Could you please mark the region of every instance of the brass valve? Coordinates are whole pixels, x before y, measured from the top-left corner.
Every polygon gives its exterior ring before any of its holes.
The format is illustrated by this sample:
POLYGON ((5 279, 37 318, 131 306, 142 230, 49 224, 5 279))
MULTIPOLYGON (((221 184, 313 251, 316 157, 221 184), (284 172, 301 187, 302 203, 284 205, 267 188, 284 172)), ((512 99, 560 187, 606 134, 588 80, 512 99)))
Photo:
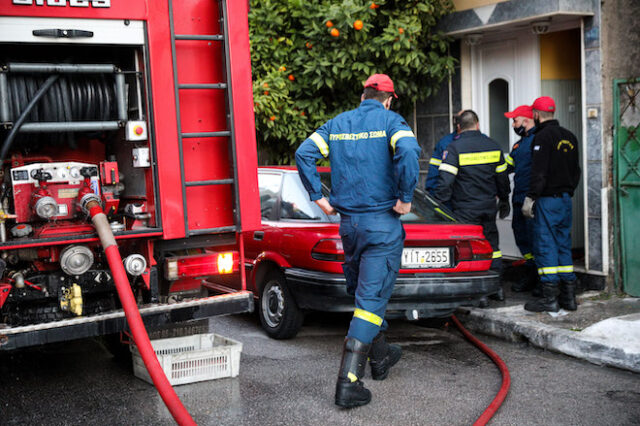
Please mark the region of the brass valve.
POLYGON ((83 309, 83 304, 82 291, 80 286, 74 283, 70 288, 63 288, 60 300, 60 308, 65 311, 75 314, 77 316, 81 316, 83 309))

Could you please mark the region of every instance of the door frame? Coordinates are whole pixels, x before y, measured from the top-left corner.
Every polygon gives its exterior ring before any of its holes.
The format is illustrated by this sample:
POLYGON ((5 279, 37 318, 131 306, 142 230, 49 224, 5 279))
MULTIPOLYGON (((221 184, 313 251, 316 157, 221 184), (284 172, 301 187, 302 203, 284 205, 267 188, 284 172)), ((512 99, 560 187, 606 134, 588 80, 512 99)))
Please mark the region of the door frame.
MULTIPOLYGON (((498 77, 508 82, 508 101, 510 110, 521 104, 530 104, 541 92, 539 42, 538 37, 527 30, 522 30, 515 32, 498 32, 494 34, 487 34, 479 44, 471 47, 471 69, 472 109, 478 113, 480 124, 480 130, 488 134, 489 130, 489 100, 488 91, 489 83, 498 77), (507 72, 503 70, 486 74, 484 68, 485 50, 500 49, 502 44, 503 49, 508 49, 513 68, 507 72), (523 84, 530 81, 532 84, 523 84)), ((501 250, 505 256, 518 256, 519 250, 515 244, 515 238, 511 230, 511 214, 506 220, 496 219, 500 231, 501 250)), ((513 131, 509 130, 509 152, 519 138, 513 131)), ((511 186, 513 189, 513 178, 510 177, 511 186)))
POLYGON ((640 83, 640 78, 630 79, 614 79, 612 84, 613 96, 613 165, 613 198, 614 218, 613 222, 614 238, 614 250, 615 256, 618 261, 613 269, 615 286, 619 290, 626 290, 625 285, 627 280, 626 263, 627 254, 623 247, 623 234, 625 230, 623 228, 622 213, 620 205, 620 178, 619 173, 620 157, 620 148, 618 142, 618 132, 621 126, 621 120, 619 108, 620 104, 619 85, 627 83, 640 83))

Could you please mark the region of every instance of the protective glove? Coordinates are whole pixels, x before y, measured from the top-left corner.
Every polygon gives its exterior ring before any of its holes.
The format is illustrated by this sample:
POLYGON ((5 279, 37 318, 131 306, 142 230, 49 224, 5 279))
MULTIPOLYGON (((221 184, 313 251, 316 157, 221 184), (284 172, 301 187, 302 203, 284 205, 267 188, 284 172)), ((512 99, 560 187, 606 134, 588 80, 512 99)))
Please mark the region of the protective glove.
POLYGON ((499 218, 502 219, 506 218, 509 214, 511 210, 510 205, 508 200, 500 200, 498 206, 499 214, 499 218))
POLYGON ((526 197, 523 204, 521 211, 525 218, 529 219, 533 219, 534 218, 534 214, 533 212, 535 200, 529 197, 526 197))

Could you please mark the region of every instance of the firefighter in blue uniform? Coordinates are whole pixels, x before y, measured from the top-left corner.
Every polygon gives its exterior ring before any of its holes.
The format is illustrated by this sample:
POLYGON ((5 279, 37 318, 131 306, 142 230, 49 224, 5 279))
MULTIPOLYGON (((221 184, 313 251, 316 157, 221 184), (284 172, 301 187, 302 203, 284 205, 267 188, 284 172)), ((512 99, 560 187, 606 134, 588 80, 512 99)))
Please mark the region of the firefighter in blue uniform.
MULTIPOLYGON (((449 145, 457 137, 457 130, 442 137, 437 143, 432 153, 432 155, 429 161, 429 166, 425 186, 426 191, 430 194, 434 195, 438 180, 439 172, 439 167, 442 162, 442 155, 449 145)), ((456 120, 454 117, 454 126, 456 120)))
POLYGON ((524 309, 535 312, 557 312, 561 307, 567 310, 577 310, 575 292, 577 279, 574 273, 571 252, 572 196, 579 182, 581 171, 579 166, 578 141, 574 134, 559 125, 558 121, 554 119, 555 103, 553 99, 545 96, 535 100, 532 106, 534 119, 537 130, 533 143, 530 187, 521 210, 526 217, 534 219, 534 254, 542 287, 542 298, 526 304, 524 309))
POLYGON ((443 159, 439 169, 439 180, 434 197, 441 203, 451 202, 453 213, 464 222, 482 225, 484 234, 493 249, 493 259, 491 269, 500 272, 502 268, 499 238, 496 222, 496 214, 498 210, 501 220, 510 213, 509 199, 510 187, 507 172, 507 165, 500 147, 497 143, 480 132, 478 118, 474 111, 464 110, 458 118, 458 139, 454 140, 443 154, 443 159), (500 201, 496 205, 496 196, 500 201))
POLYGON ((522 292, 535 289, 538 279, 537 269, 534 260, 532 245, 534 240, 533 225, 533 220, 524 217, 521 210, 528 191, 531 171, 531 145, 536 129, 534 124, 531 105, 522 105, 503 115, 513 120, 512 127, 514 131, 521 139, 514 145, 510 154, 504 157, 508 165, 507 173, 514 173, 514 186, 512 198, 513 211, 512 218, 512 227, 516 243, 521 253, 526 261, 525 265, 526 271, 512 286, 513 292, 522 292))
POLYGON ((384 316, 400 265, 405 233, 399 218, 410 211, 413 192, 418 181, 420 148, 412 131, 401 116, 389 110, 395 92, 392 80, 385 74, 375 74, 366 81, 359 108, 341 114, 325 123, 303 142, 296 152, 296 163, 303 183, 310 196, 327 214, 341 213, 340 232, 345 254, 343 268, 348 292, 355 295, 355 310, 345 342, 336 386, 335 403, 343 407, 353 407, 367 404, 371 399, 371 394, 361 381, 369 356, 373 380, 384 380, 390 369, 401 357, 400 346, 387 344, 383 332, 387 326, 384 316), (330 201, 322 197, 320 180, 315 163, 322 158, 328 158, 331 165, 331 188, 330 201))

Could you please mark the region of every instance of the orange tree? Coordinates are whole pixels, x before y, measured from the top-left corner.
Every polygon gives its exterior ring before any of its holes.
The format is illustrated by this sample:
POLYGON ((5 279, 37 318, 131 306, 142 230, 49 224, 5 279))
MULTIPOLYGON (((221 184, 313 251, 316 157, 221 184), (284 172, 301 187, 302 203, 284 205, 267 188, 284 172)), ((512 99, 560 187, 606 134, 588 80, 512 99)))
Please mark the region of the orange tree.
POLYGON ((268 162, 289 163, 298 144, 327 119, 343 111, 354 108, 359 104, 364 80, 372 73, 387 73, 393 79, 400 98, 392 108, 404 114, 410 113, 415 101, 428 97, 453 68, 455 60, 448 55, 448 39, 433 29, 438 19, 453 9, 450 0, 375 0, 251 0, 249 17, 255 110, 258 144, 268 155, 268 162))

